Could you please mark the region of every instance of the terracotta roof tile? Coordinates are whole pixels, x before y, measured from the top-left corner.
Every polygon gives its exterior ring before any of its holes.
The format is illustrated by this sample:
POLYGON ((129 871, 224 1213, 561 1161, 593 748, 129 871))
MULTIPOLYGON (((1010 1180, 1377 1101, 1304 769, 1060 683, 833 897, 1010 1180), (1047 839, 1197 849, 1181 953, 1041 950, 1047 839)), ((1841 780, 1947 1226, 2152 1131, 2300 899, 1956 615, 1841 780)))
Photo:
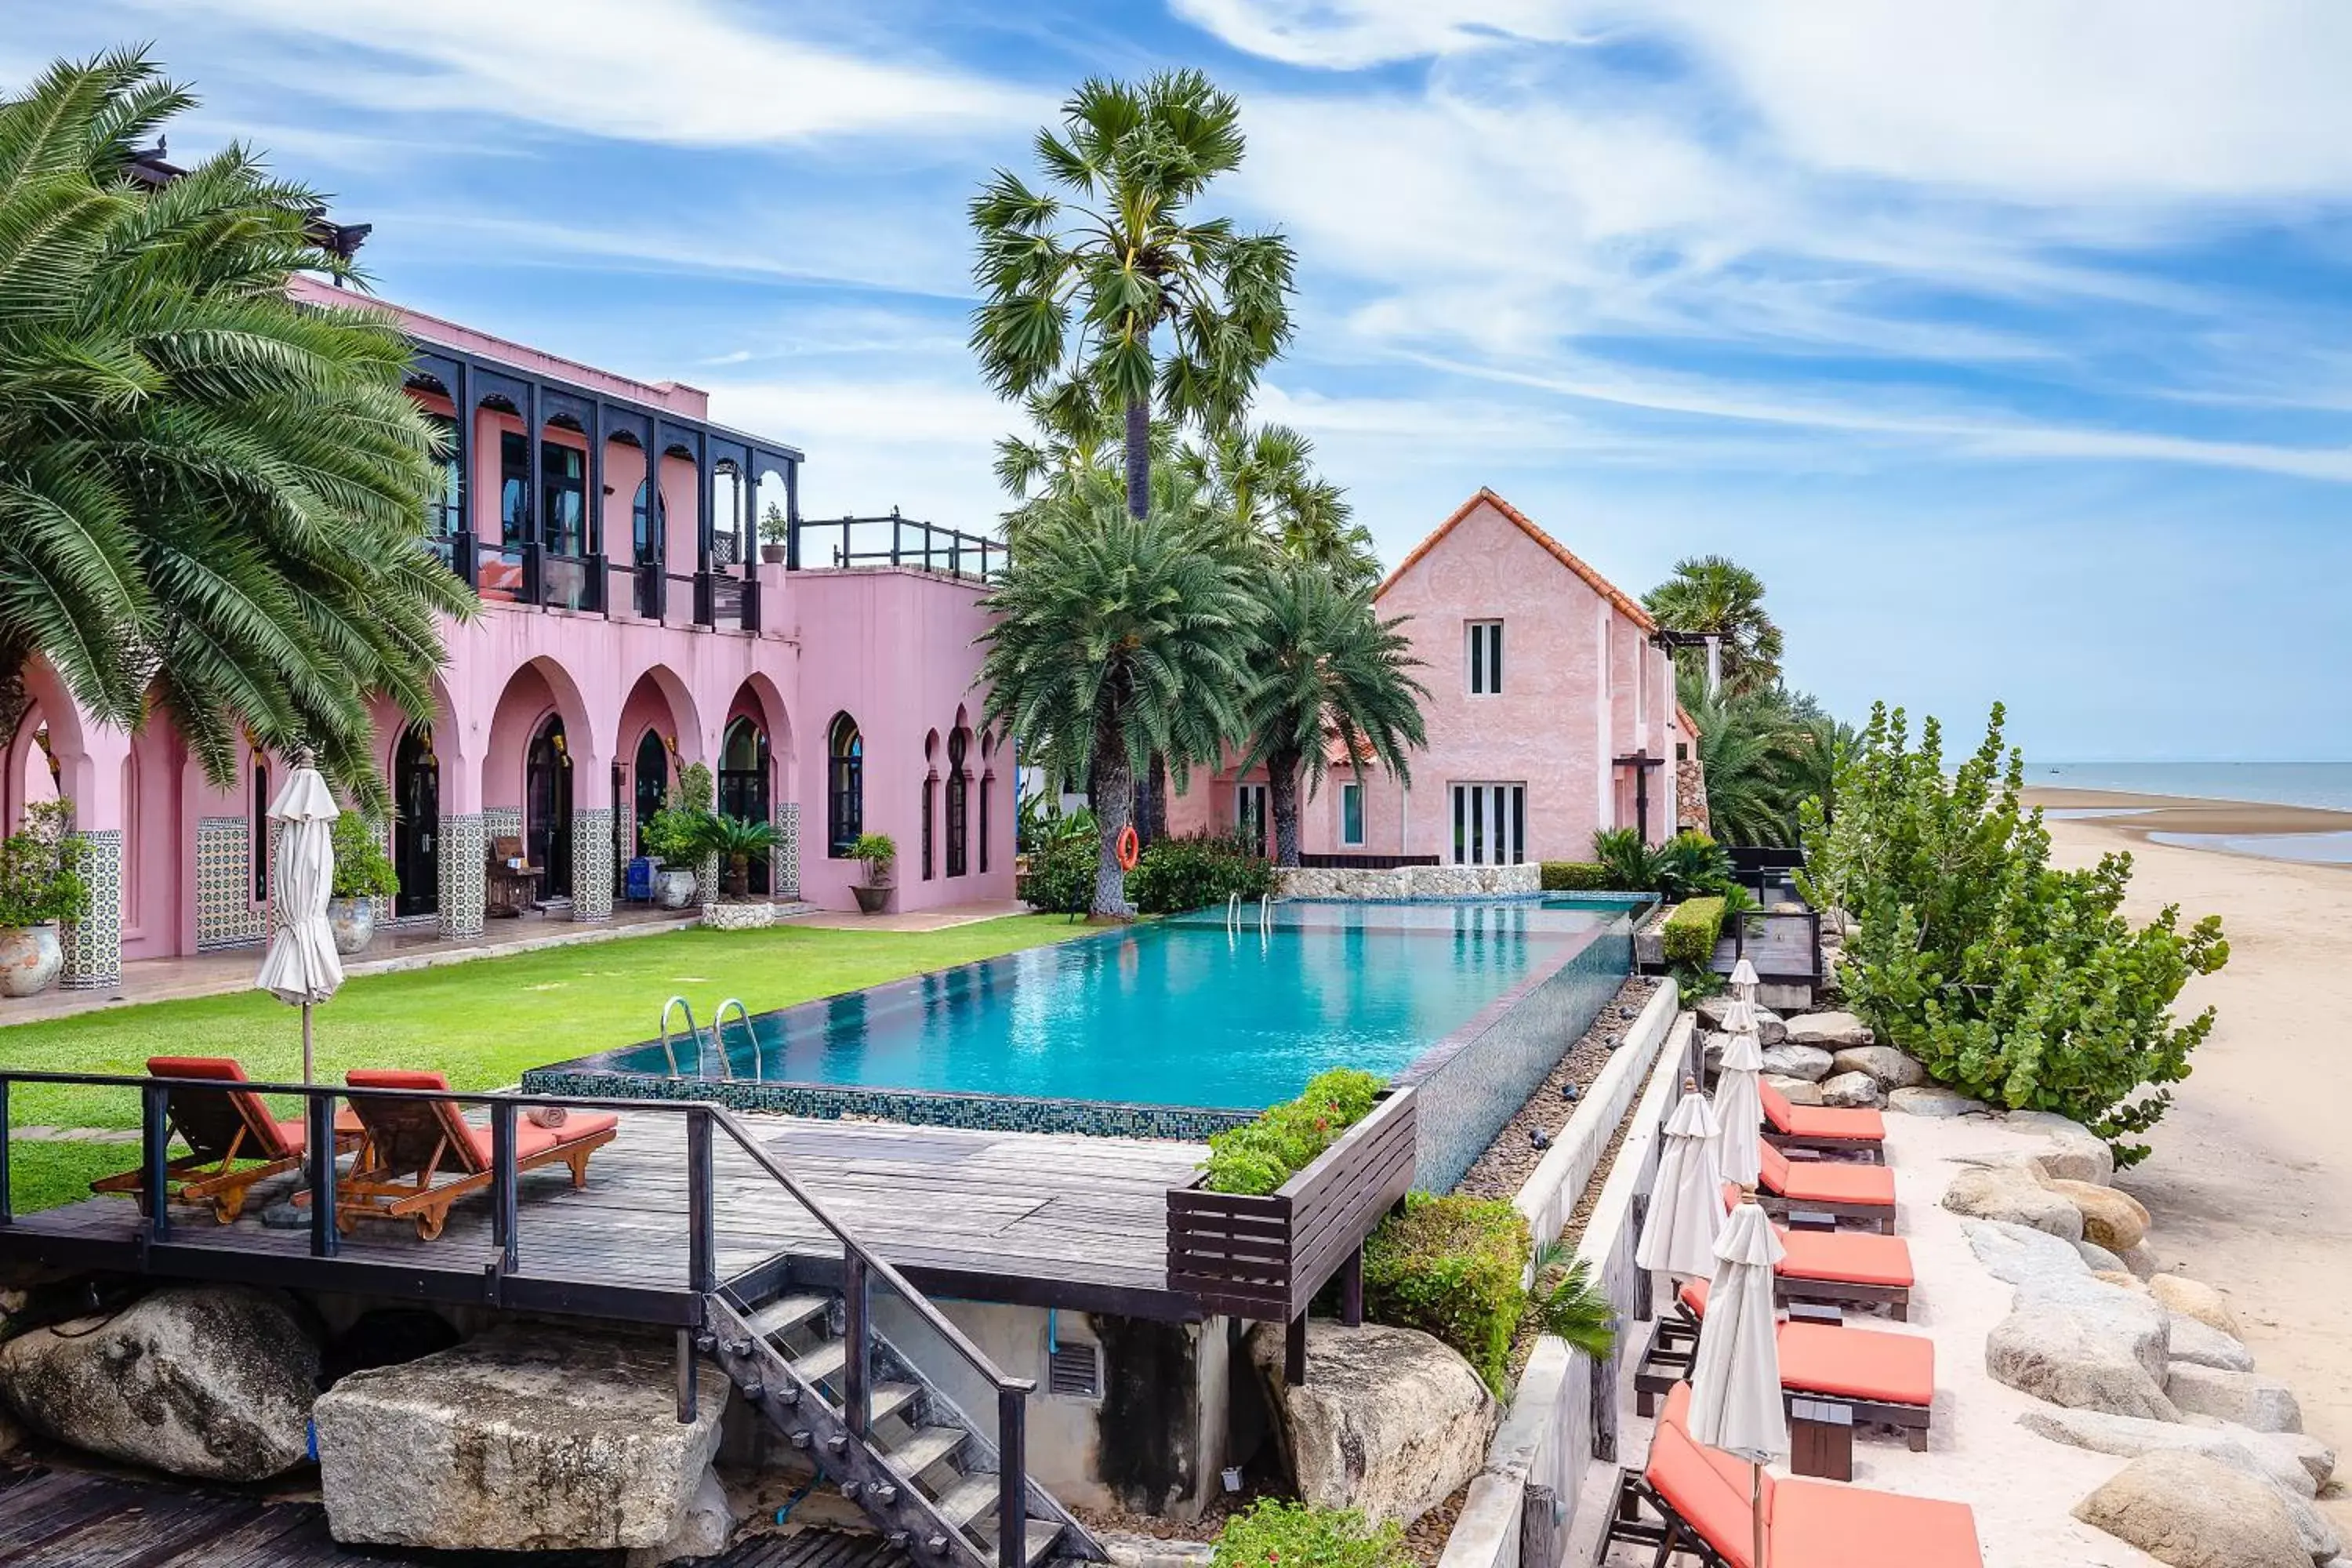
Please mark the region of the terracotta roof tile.
POLYGON ((1656 630, 1655 623, 1645 609, 1492 489, 1484 486, 1413 549, 1383 581, 1373 596, 1380 597, 1481 503, 1488 503, 1646 633, 1656 630))

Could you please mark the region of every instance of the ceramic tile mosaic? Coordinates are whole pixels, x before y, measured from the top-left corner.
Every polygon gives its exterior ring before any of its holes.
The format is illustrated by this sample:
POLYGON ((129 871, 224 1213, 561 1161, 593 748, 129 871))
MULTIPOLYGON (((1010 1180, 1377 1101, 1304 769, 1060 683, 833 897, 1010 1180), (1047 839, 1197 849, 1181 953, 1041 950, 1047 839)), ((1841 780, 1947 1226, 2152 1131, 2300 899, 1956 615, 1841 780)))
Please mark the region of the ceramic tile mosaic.
POLYGON ((613 916, 614 848, 613 808, 576 809, 573 816, 573 852, 572 919, 576 922, 598 922, 609 921, 613 916))
POLYGON ((1255 1119, 1244 1110, 801 1084, 659 1077, 563 1067, 531 1069, 521 1078, 523 1092, 562 1097, 711 1100, 736 1110, 773 1112, 824 1120, 850 1117, 987 1131, 1197 1141, 1255 1119))
POLYGON ((119 829, 93 829, 74 835, 88 848, 83 874, 90 894, 89 912, 84 919, 62 929, 63 963, 59 986, 66 990, 92 990, 112 986, 121 981, 124 834, 119 829))
POLYGON ((519 808, 485 808, 479 816, 483 826, 483 842, 486 847, 499 837, 522 838, 524 832, 523 815, 519 808))
POLYGON ((247 818, 238 816, 204 817, 199 820, 196 843, 197 889, 197 952, 202 952, 258 943, 266 936, 266 911, 252 902, 247 818))
POLYGON ((485 825, 484 816, 444 816, 440 818, 437 847, 439 907, 437 926, 444 937, 468 938, 480 935, 484 930, 486 900, 485 825))
POLYGON ((774 819, 782 837, 772 855, 772 887, 774 896, 781 899, 798 899, 800 891, 799 805, 797 802, 784 802, 777 807, 774 819))

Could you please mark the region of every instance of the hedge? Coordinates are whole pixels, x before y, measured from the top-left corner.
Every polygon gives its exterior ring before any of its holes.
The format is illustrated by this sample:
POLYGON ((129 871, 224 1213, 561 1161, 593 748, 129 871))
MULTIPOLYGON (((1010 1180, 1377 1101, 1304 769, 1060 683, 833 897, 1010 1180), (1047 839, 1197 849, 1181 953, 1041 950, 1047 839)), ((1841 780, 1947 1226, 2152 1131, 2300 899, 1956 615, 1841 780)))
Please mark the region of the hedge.
POLYGON ((1711 960, 1726 915, 1726 900, 1718 895, 1685 900, 1668 915, 1661 930, 1662 952, 1666 963, 1705 965, 1711 960))
POLYGON ((1508 1200, 1411 1194, 1403 1215, 1384 1220, 1366 1243, 1364 1264, 1365 1310, 1376 1321, 1427 1331, 1463 1353, 1499 1397, 1505 1393, 1509 1347, 1528 1301, 1522 1279, 1531 1253, 1528 1223, 1508 1200))
POLYGON ((1608 868, 1595 862, 1580 861, 1542 861, 1539 866, 1539 885, 1544 891, 1584 891, 1612 890, 1612 879, 1608 868))
POLYGON ((1372 1110, 1383 1080, 1371 1073, 1351 1068, 1332 1068, 1312 1078, 1297 1099, 1269 1107, 1254 1121, 1211 1135, 1204 1186, 1212 1192, 1264 1195, 1274 1193, 1372 1110))
POLYGON ((1233 838, 1192 837, 1160 839, 1143 848, 1134 869, 1126 875, 1126 891, 1141 913, 1162 914, 1223 906, 1234 893, 1252 905, 1275 889, 1275 874, 1267 858, 1251 853, 1233 838))

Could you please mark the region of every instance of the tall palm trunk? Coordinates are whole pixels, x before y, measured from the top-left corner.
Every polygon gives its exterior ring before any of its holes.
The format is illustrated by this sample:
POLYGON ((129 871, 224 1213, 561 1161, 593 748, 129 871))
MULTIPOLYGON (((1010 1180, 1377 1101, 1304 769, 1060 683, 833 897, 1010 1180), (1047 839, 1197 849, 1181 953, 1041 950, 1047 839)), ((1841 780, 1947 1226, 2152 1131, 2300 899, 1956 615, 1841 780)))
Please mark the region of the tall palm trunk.
POLYGON ((1094 917, 1129 920, 1136 914, 1124 891, 1124 872, 1118 859, 1118 843, 1126 829, 1133 824, 1133 773, 1114 716, 1108 714, 1098 721, 1091 775, 1093 782, 1092 805, 1100 836, 1096 880, 1090 912, 1094 917))
MULTIPOLYGON (((1125 408, 1124 461, 1129 514, 1139 521, 1148 517, 1150 506, 1150 437, 1151 407, 1148 392, 1125 408)), ((1144 819, 1138 829, 1144 837, 1155 842, 1168 837, 1169 771, 1165 755, 1155 751, 1149 760, 1149 787, 1144 819)))
POLYGON ((1278 749, 1268 757, 1268 801, 1274 826, 1274 864, 1293 868, 1300 864, 1300 800, 1299 788, 1300 753, 1293 748, 1278 749))

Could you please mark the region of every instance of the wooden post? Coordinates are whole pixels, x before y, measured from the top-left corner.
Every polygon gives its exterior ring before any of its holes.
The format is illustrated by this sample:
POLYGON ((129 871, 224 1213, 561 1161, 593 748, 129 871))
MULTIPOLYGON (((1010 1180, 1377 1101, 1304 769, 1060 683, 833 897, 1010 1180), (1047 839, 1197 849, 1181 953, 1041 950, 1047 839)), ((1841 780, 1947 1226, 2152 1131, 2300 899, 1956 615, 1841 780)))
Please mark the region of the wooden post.
POLYGON ((170 1087, 166 1082, 151 1079, 142 1089, 142 1139, 144 1190, 146 1195, 149 1240, 166 1243, 172 1235, 168 1196, 170 1126, 168 1104, 170 1087))
POLYGON ((998 1386, 999 1510, 998 1568, 1026 1568, 1025 1398, 1033 1384, 1012 1379, 998 1386))
POLYGON ((493 1208, 493 1239, 500 1251, 499 1270, 502 1274, 516 1272, 519 1265, 519 1181, 517 1166, 517 1107, 510 1100, 493 1100, 491 1110, 494 1196, 493 1208))
POLYGON ((338 1208, 334 1100, 332 1093, 313 1092, 305 1097, 308 1178, 311 1211, 310 1249, 313 1257, 332 1258, 340 1251, 340 1233, 337 1223, 338 1208))
POLYGON ((845 1250, 843 1278, 845 1362, 843 1378, 843 1400, 845 1415, 854 1435, 863 1441, 869 1436, 871 1344, 869 1279, 866 1258, 853 1250, 845 1250))
POLYGON ((698 1384, 692 1330, 681 1327, 677 1332, 676 1346, 677 1389, 676 1394, 677 1420, 681 1424, 689 1424, 697 1419, 698 1402, 698 1384))
POLYGON ((689 1289, 698 1295, 709 1294, 716 1288, 715 1202, 710 1111, 699 1106, 688 1113, 688 1174, 689 1192, 689 1289))
POLYGON ((1284 1381, 1286 1386, 1300 1386, 1305 1383, 1307 1375, 1307 1314, 1303 1309, 1287 1325, 1285 1342, 1284 1381))
POLYGON ((1360 1239, 1340 1268, 1340 1321, 1344 1326, 1351 1328, 1360 1327, 1363 1321, 1363 1247, 1360 1239))

